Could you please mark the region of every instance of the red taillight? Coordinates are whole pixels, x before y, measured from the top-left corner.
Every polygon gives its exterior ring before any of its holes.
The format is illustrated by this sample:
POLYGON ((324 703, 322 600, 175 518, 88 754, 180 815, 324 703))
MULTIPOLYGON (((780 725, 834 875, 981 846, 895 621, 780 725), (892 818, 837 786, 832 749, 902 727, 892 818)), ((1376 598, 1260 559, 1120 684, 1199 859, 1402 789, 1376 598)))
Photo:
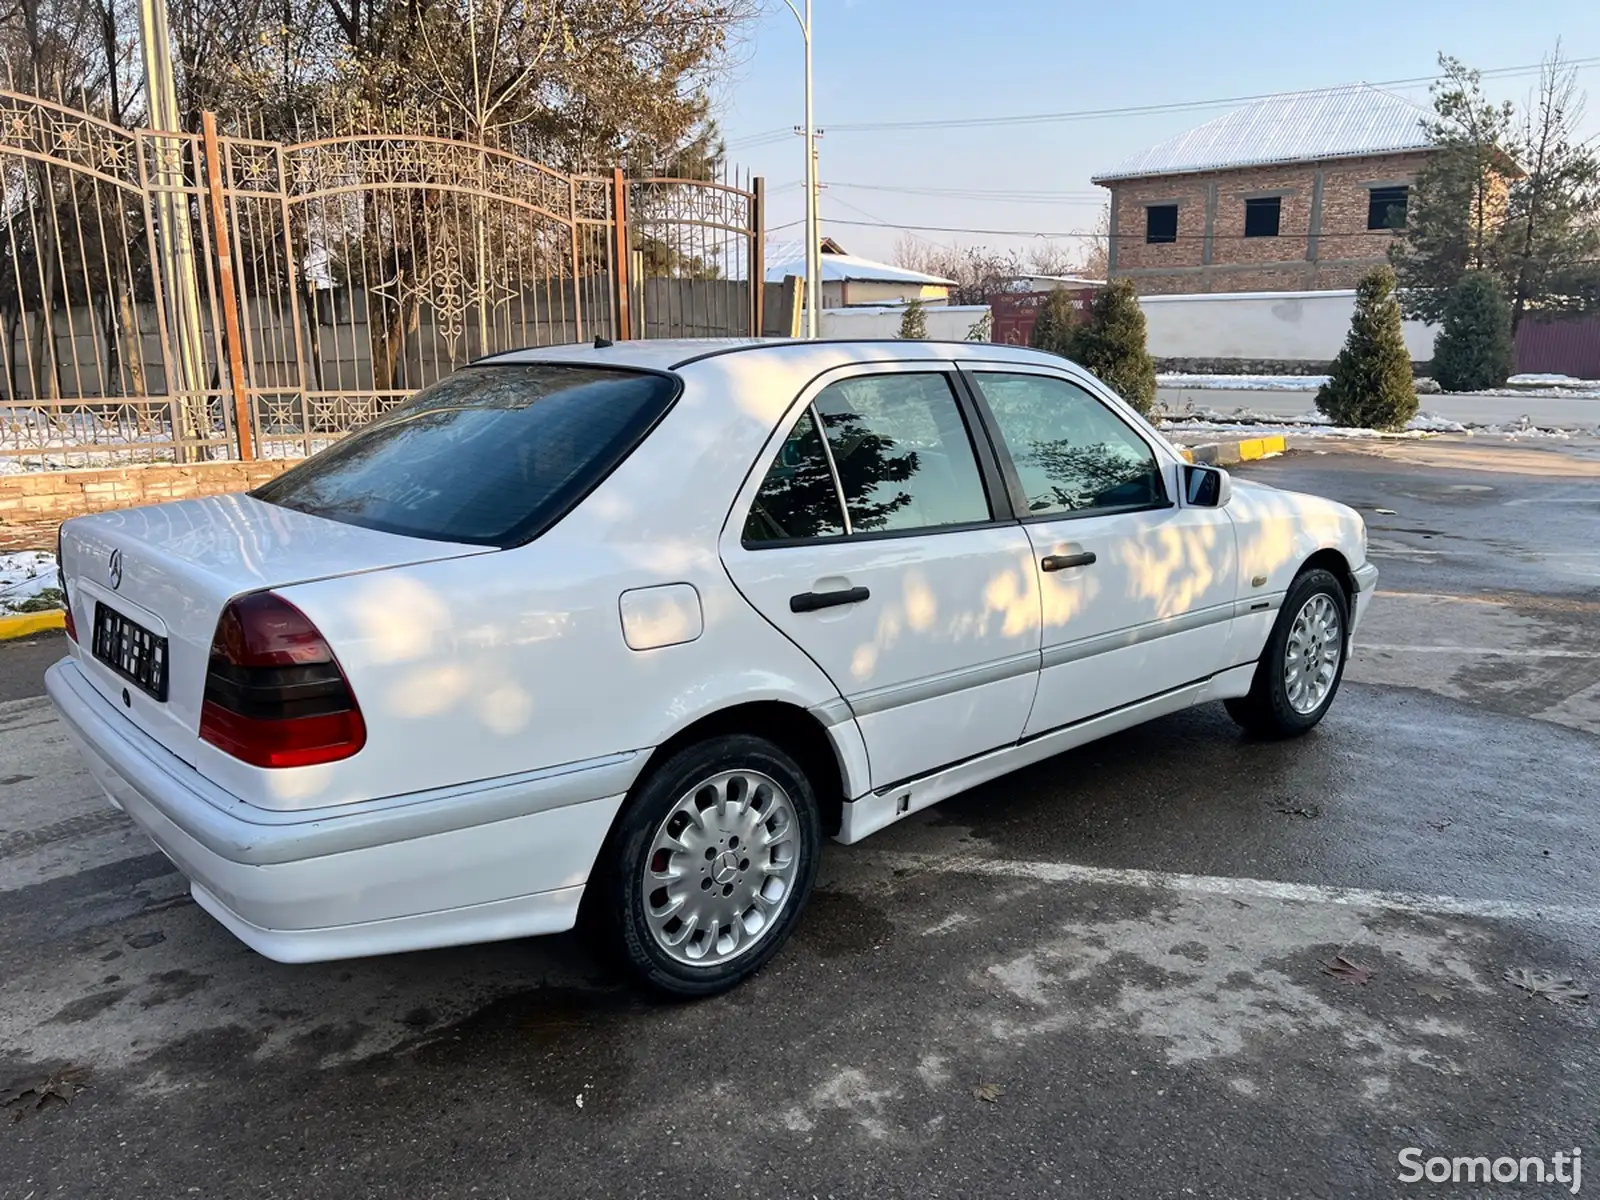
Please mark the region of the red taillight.
POLYGON ((63 587, 64 625, 66 636, 75 643, 77 642, 77 634, 69 597, 63 587))
POLYGON ((307 617, 286 600, 268 591, 234 599, 222 613, 213 639, 200 724, 200 738, 251 765, 275 768, 311 765, 341 760, 357 753, 365 743, 365 725, 350 686, 325 639, 307 617))

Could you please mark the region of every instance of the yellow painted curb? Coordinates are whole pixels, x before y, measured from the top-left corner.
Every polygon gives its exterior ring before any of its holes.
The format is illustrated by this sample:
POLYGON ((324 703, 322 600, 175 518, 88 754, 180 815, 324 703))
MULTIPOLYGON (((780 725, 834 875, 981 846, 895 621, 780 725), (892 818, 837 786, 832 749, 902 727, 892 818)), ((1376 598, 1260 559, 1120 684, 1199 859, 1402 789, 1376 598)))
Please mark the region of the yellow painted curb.
POLYGON ((0 641, 24 637, 40 633, 64 628, 65 613, 61 610, 49 610, 38 612, 0 616, 0 641))
POLYGON ((1270 454, 1280 454, 1285 452, 1286 448, 1285 438, 1280 435, 1243 440, 1237 444, 1240 461, 1260 459, 1270 454))
POLYGON ((1180 449, 1178 452, 1184 460, 1191 463, 1194 461, 1193 452, 1188 449, 1180 449))

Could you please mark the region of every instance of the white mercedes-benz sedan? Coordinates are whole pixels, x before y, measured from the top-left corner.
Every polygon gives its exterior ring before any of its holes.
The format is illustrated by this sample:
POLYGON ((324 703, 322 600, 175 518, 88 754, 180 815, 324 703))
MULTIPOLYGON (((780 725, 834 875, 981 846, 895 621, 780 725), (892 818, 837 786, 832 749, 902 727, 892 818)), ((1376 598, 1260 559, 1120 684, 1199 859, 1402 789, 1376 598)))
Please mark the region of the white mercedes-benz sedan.
POLYGON ((591 927, 650 986, 681 995, 713 994, 756 971, 787 939, 808 899, 825 835, 850 843, 964 789, 1133 724, 1214 699, 1257 735, 1303 734, 1327 712, 1376 580, 1360 516, 1336 502, 1233 481, 1219 468, 1189 464, 1125 403, 1073 363, 1035 351, 975 343, 654 341, 515 352, 479 361, 249 495, 206 498, 72 519, 61 532, 71 654, 48 672, 48 690, 99 783, 189 878, 196 901, 248 945, 278 961, 326 960, 591 927))

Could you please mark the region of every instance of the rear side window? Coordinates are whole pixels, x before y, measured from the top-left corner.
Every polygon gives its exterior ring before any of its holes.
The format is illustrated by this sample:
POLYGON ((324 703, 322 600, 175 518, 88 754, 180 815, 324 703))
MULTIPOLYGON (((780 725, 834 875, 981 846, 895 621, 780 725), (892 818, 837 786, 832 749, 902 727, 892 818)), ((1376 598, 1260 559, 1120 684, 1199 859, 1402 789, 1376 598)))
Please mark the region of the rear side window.
POLYGON ((820 418, 847 504, 851 533, 903 531, 990 520, 991 515, 970 438, 945 375, 892 373, 845 380, 830 385, 817 395, 813 408, 820 418))
POLYGON ((573 365, 525 364, 467 368, 419 393, 410 403, 293 468, 253 493, 260 500, 326 518, 413 537, 507 547, 527 540, 555 523, 622 461, 677 396, 677 381, 667 376, 573 365))
POLYGON ((845 530, 839 495, 812 412, 809 407, 796 423, 780 449, 754 501, 742 535, 745 543, 841 537, 845 530))

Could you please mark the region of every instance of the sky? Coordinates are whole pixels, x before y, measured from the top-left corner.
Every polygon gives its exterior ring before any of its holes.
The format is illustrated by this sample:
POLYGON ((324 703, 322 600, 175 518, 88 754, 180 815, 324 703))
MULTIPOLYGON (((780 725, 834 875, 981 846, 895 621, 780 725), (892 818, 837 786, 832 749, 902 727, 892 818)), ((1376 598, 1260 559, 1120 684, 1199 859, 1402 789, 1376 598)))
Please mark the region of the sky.
MULTIPOLYGON (((1093 230, 1106 194, 1089 177, 1149 146, 1240 106, 1235 102, 1177 111, 959 128, 860 130, 849 126, 888 122, 938 122, 1203 102, 1367 81, 1376 84, 1435 76, 1440 50, 1486 72, 1485 92, 1495 99, 1525 100, 1542 58, 1560 41, 1565 57, 1582 61, 1578 83, 1592 94, 1583 132, 1600 136, 1600 0, 1351 0, 1224 6, 1165 0, 813 0, 815 107, 819 130, 822 230, 854 253, 888 260, 905 224, 1012 233, 914 230, 933 244, 1023 248, 1046 236, 1093 230)), ((803 121, 803 55, 799 24, 780 0, 763 0, 765 12, 744 30, 732 64, 713 90, 730 162, 767 179, 769 240, 797 238, 803 213, 803 139, 786 131, 803 121)), ((1393 85, 1392 90, 1426 106, 1426 81, 1393 85)))

